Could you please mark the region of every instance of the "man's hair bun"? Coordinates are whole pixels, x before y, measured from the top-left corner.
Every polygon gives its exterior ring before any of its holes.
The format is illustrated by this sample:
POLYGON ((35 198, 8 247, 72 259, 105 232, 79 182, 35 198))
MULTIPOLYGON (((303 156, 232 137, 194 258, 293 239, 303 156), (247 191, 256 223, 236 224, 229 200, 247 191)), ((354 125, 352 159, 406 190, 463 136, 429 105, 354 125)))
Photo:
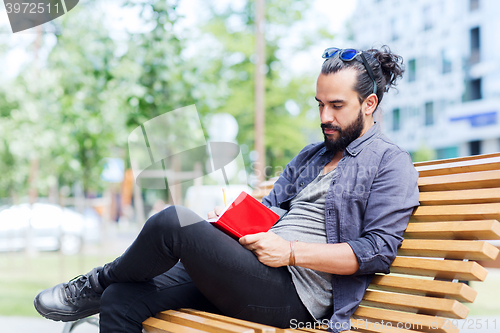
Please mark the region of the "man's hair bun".
POLYGON ((383 45, 380 49, 370 49, 366 51, 366 52, 371 54, 379 63, 385 81, 384 88, 385 86, 384 92, 387 92, 388 90, 396 85, 396 81, 402 77, 405 70, 403 63, 403 58, 396 54, 392 53, 387 45, 383 45))

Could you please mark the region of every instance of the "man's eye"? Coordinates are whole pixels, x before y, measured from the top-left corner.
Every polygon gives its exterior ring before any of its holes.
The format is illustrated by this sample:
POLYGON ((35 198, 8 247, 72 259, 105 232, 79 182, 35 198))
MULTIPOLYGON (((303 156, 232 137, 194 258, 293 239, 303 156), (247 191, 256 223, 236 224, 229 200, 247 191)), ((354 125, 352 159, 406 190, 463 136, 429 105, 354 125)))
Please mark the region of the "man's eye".
POLYGON ((342 108, 342 105, 334 105, 332 106, 336 109, 338 109, 342 108))

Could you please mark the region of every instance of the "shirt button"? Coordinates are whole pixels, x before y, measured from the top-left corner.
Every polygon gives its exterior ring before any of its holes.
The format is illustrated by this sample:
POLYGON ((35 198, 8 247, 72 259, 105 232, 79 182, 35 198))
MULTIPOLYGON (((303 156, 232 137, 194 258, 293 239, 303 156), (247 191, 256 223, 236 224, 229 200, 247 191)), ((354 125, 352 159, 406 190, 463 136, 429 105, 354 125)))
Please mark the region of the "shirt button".
POLYGON ((301 187, 304 186, 304 182, 301 182, 300 185, 301 187))

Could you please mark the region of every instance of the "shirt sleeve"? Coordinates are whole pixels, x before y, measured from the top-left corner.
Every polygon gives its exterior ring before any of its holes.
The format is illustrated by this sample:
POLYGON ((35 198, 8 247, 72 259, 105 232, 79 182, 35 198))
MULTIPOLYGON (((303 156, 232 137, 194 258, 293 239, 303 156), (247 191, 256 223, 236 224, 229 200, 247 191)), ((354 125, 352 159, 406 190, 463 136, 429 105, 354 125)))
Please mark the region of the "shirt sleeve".
POLYGON ((403 239, 402 235, 407 226, 410 217, 415 207, 419 205, 418 178, 418 173, 415 169, 408 154, 403 151, 398 151, 382 160, 381 165, 371 187, 363 220, 363 230, 360 238, 353 240, 347 241, 356 256, 360 269, 353 275, 370 274, 380 272, 389 274, 389 268, 396 256, 398 248, 401 244, 403 239))

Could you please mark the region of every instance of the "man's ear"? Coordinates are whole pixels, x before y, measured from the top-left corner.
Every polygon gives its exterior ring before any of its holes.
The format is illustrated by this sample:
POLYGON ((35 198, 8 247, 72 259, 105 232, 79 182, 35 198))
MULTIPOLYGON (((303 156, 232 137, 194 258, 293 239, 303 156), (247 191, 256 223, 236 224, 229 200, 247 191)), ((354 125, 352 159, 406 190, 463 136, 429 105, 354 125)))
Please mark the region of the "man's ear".
POLYGON ((362 107, 363 111, 365 115, 371 115, 376 110, 378 103, 378 98, 376 94, 370 94, 364 101, 362 107))

